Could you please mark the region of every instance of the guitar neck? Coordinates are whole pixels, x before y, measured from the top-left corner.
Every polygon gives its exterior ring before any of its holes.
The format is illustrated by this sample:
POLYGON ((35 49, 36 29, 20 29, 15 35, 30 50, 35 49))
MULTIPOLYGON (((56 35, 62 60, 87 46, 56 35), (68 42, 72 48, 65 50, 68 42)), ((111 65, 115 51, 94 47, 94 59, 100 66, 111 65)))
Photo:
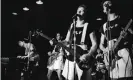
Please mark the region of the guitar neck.
POLYGON ((69 47, 68 47, 62 43, 58 42, 58 44, 56 45, 58 45, 70 52, 71 51, 69 47))
POLYGON ((43 34, 40 35, 48 40, 51 40, 51 38, 43 34))
POLYGON ((119 44, 122 38, 123 38, 123 34, 127 31, 130 26, 131 22, 132 24, 132 19, 130 19, 130 20, 126 26, 123 33, 120 35, 118 39, 113 48, 113 50, 115 50, 119 44))

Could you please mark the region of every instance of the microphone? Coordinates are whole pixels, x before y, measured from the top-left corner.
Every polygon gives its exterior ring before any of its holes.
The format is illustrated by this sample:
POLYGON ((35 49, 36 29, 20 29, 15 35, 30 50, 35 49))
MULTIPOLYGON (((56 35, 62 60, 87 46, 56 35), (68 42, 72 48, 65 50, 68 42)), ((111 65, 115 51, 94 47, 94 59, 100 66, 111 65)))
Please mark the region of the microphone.
POLYGON ((77 14, 76 14, 71 18, 75 19, 73 18, 78 18, 76 17, 81 15, 77 14))

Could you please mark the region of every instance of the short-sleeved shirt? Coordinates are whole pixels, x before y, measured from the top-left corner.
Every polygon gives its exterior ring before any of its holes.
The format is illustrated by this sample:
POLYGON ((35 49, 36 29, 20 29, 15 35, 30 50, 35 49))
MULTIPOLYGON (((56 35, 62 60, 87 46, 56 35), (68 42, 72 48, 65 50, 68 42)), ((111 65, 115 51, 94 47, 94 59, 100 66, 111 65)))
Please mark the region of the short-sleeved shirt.
MULTIPOLYGON (((85 24, 84 22, 84 26, 86 24, 87 28, 84 41, 82 41, 82 36, 84 35, 82 35, 84 30, 83 30, 85 26, 81 27, 75 27, 76 35, 76 44, 80 45, 81 43, 85 43, 83 44, 87 45, 88 49, 91 45, 91 43, 90 36, 89 36, 91 32, 92 34, 93 30, 90 26, 89 28, 89 23, 86 22, 85 24)), ((71 34, 70 41, 71 39, 73 44, 74 42, 74 33, 73 35, 74 31, 73 33, 74 27, 72 27, 71 32, 70 36, 71 34)))
MULTIPOLYGON (((116 20, 111 21, 108 23, 109 22, 104 23, 103 27, 101 27, 100 32, 105 35, 106 40, 109 40, 118 39, 122 30, 125 28, 128 23, 129 20, 118 17, 119 18, 114 19, 116 20), (111 26, 108 26, 109 25, 111 26)), ((130 46, 128 45, 130 44, 125 44, 125 42, 129 42, 130 41, 126 41, 130 38, 128 37, 127 37, 129 34, 123 39, 122 38, 119 44, 119 48, 126 47, 130 46)))

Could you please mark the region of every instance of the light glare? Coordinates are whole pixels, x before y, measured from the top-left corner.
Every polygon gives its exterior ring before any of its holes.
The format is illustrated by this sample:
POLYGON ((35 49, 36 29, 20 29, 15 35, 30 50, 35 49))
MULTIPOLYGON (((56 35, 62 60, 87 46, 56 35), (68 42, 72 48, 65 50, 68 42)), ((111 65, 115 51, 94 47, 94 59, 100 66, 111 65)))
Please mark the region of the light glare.
POLYGON ((29 8, 28 7, 24 7, 23 10, 25 11, 29 11, 29 8))
POLYGON ((15 12, 11 13, 14 15, 19 15, 15 12))
POLYGON ((35 4, 42 4, 44 3, 40 0, 35 2, 37 3, 35 4))

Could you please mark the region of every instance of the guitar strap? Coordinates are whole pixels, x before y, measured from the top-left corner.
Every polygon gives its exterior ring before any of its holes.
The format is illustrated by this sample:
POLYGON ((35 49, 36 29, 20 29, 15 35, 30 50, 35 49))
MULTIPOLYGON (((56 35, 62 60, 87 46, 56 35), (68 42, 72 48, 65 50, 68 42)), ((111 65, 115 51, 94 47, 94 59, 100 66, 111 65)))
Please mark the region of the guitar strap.
POLYGON ((88 24, 89 23, 85 23, 84 26, 82 35, 81 39, 81 43, 84 43, 85 41, 86 35, 88 24))
MULTIPOLYGON (((81 38, 80 43, 84 43, 85 41, 86 36, 87 32, 88 23, 85 23, 84 26, 81 38)), ((73 33, 73 29, 75 28, 72 27, 70 30, 70 35, 69 42, 71 46, 73 38, 74 35, 72 35, 73 33)), ((73 24, 71 25, 73 26, 73 24)))

